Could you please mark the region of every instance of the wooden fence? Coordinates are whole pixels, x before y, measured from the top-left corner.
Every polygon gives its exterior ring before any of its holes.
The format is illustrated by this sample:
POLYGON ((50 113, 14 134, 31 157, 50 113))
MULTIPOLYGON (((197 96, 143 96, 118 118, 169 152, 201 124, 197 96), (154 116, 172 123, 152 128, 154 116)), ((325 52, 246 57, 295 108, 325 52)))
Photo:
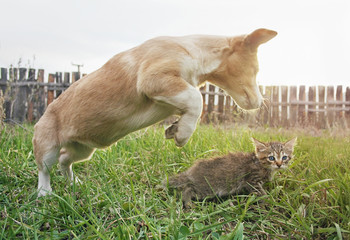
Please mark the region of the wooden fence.
POLYGON ((19 123, 26 122, 36 122, 43 114, 47 106, 66 89, 70 86, 70 84, 80 79, 80 73, 76 72, 70 73, 64 72, 66 73, 56 72, 58 73, 48 75, 48 81, 45 81, 44 76, 44 70, 40 69, 36 72, 36 69, 16 68, 7 69, 5 68, 1 68, 0 81, 0 86, 4 96, 4 104, 3 108, 5 113, 5 121, 10 122, 10 121, 19 123))
POLYGON ((260 91, 265 99, 265 104, 259 110, 251 111, 246 111, 240 110, 229 96, 225 95, 223 91, 215 86, 209 85, 201 89, 203 95, 204 109, 202 117, 202 121, 207 122, 233 122, 246 123, 253 126, 288 127, 307 127, 311 126, 321 129, 337 126, 344 127, 350 127, 350 87, 338 86, 312 86, 308 87, 304 86, 260 86, 260 91))
MULTIPOLYGON (((207 123, 246 123, 253 126, 294 127, 304 127, 313 126, 321 129, 335 126, 350 127, 350 88, 341 86, 312 86, 308 87, 304 86, 260 86, 261 92, 266 100, 264 105, 261 109, 254 111, 243 111, 235 104, 233 100, 220 89, 212 85, 207 85, 201 89, 204 107, 201 121, 207 123)), ((47 81, 44 78, 44 70, 40 70, 21 68, 10 68, 12 69, 1 68, 0 83, 1 90, 4 94, 4 106, 6 121, 21 122, 35 122, 40 118, 49 104, 74 82, 80 79, 80 73, 76 72, 70 73, 61 73, 49 74, 47 81)))

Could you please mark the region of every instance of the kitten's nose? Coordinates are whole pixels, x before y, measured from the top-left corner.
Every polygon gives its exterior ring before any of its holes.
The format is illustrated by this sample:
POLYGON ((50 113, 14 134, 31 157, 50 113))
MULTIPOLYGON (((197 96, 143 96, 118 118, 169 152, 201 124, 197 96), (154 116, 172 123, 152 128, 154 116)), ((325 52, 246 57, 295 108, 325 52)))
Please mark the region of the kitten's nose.
POLYGON ((282 163, 283 162, 276 162, 276 164, 278 167, 279 169, 281 167, 282 163))

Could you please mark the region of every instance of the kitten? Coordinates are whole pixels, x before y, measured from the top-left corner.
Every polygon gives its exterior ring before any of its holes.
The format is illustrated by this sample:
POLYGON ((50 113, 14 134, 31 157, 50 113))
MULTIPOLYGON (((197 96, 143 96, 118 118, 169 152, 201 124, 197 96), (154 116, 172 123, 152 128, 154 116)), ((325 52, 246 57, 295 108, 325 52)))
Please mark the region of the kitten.
POLYGON ((296 142, 296 138, 285 143, 277 142, 272 142, 264 143, 252 138, 255 148, 255 153, 231 153, 225 156, 218 157, 211 159, 205 159, 197 161, 194 165, 184 172, 164 180, 162 184, 171 189, 175 189, 182 192, 182 200, 185 207, 190 204, 192 199, 196 199, 200 200, 209 197, 217 196, 222 197, 237 194, 244 192, 255 192, 261 195, 266 193, 262 187, 263 184, 271 180, 274 172, 279 169, 286 168, 293 155, 294 146, 296 142))

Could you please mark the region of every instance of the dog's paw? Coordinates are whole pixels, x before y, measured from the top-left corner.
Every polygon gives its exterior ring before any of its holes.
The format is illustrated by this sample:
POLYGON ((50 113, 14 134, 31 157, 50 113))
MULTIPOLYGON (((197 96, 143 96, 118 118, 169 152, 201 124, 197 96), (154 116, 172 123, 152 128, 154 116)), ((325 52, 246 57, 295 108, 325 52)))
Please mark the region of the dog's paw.
POLYGON ((176 134, 174 138, 175 144, 178 147, 182 147, 188 142, 189 138, 188 136, 183 137, 179 136, 181 134, 176 134))
POLYGON ((49 189, 45 189, 41 188, 42 189, 39 189, 38 194, 38 198, 41 197, 45 197, 43 196, 50 195, 52 193, 52 189, 51 188, 49 189))
POLYGON ((177 121, 171 125, 171 126, 166 129, 165 134, 166 139, 174 139, 175 143, 177 147, 182 147, 187 143, 191 136, 195 128, 195 124, 188 124, 183 122, 177 121))
POLYGON ((172 125, 165 130, 165 138, 167 139, 171 139, 175 138, 175 134, 177 133, 178 129, 178 121, 175 121, 172 125))

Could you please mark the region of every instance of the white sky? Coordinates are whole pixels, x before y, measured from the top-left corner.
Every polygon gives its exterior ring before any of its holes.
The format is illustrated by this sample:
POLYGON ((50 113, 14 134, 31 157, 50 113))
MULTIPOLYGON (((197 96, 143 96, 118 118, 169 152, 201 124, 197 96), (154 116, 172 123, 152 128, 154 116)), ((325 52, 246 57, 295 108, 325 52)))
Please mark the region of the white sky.
POLYGON ((248 33, 262 27, 279 31, 277 37, 259 48, 260 71, 258 79, 260 84, 292 85, 296 84, 317 85, 350 85, 350 77, 348 73, 350 69, 350 0, 296 0, 292 1, 278 0, 127 0, 95 0, 62 0, 58 1, 40 0, 0 0, 1 11, 0 18, 0 67, 18 66, 18 59, 22 59, 21 67, 45 68, 46 73, 60 71, 76 71, 76 67, 71 66, 72 62, 83 63, 82 72, 88 73, 98 68, 114 55, 141 43, 150 38, 162 35, 210 34, 232 36, 248 33))

